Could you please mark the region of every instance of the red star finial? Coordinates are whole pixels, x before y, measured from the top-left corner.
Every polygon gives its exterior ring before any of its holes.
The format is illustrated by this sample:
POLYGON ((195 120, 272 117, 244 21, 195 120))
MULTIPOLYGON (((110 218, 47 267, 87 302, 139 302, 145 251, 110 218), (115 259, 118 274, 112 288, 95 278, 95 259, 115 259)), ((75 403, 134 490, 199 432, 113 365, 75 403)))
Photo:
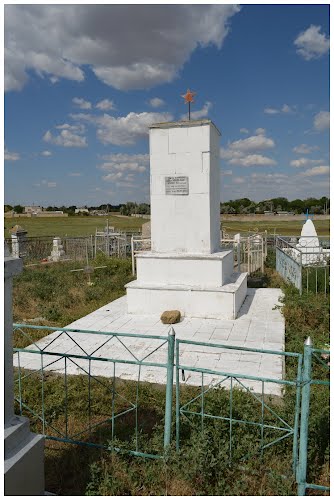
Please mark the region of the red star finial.
POLYGON ((196 94, 197 93, 193 92, 189 89, 188 88, 186 94, 180 96, 183 97, 185 100, 185 104, 189 103, 188 104, 188 111, 189 121, 190 119, 190 105, 193 101, 194 103, 194 97, 196 94))
POLYGON ((188 103, 194 102, 194 99, 193 99, 196 94, 195 92, 190 91, 188 88, 186 94, 180 96, 183 97, 185 100, 185 104, 188 103))

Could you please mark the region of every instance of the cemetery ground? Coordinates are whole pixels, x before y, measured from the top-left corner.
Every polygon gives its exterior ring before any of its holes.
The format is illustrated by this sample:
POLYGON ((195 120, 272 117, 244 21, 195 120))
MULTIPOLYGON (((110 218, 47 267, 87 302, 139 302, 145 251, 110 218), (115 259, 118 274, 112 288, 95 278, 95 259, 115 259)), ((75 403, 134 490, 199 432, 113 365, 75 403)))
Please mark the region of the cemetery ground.
MULTIPOLYGON (((181 440, 183 444, 180 452, 176 452, 174 441, 167 460, 156 460, 133 457, 124 453, 113 453, 94 448, 59 443, 47 440, 45 448, 46 490, 59 495, 210 495, 296 495, 296 487, 291 470, 292 440, 285 440, 265 450, 262 459, 256 452, 259 429, 254 426, 237 425, 233 437, 233 463, 229 462, 228 422, 207 419, 202 433, 199 419, 192 425, 185 424, 182 428, 181 440)), ((14 321, 51 326, 64 326, 124 294, 124 284, 131 280, 131 262, 126 259, 108 259, 101 255, 93 265, 107 265, 104 269, 96 270, 92 276, 93 286, 87 286, 87 277, 82 273, 68 272, 81 264, 61 263, 25 269, 14 281, 14 321)), ((270 252, 263 278, 266 287, 280 287, 284 292, 282 308, 286 324, 285 351, 302 353, 305 338, 310 335, 315 347, 323 348, 329 341, 329 297, 319 293, 300 294, 292 287, 284 284, 274 270, 274 255, 270 252)), ((309 459, 308 482, 329 485, 329 390, 323 386, 317 386, 312 390, 309 426, 309 459)), ((156 384, 142 383, 140 387, 140 405, 138 418, 141 423, 139 439, 143 447, 160 453, 163 436, 165 393, 163 387, 156 384)), ((81 430, 87 402, 83 396, 87 393, 87 379, 83 376, 69 376, 67 397, 71 402, 71 433, 81 430)), ((64 382, 62 376, 51 374, 47 376, 47 396, 52 403, 48 407, 48 416, 56 428, 64 427, 64 382)), ((250 420, 259 419, 259 406, 251 395, 241 391, 233 390, 234 415, 250 420)), ((124 449, 132 449, 134 419, 128 414, 117 420, 116 433, 119 446, 124 449)), ((271 407, 287 420, 294 415, 294 389, 288 387, 283 398, 269 398, 271 407)), ((208 392, 205 403, 207 413, 215 414, 228 405, 229 393, 224 388, 208 392)), ((102 385, 96 383, 95 409, 98 415, 108 415, 110 402, 102 385)), ((38 384, 34 382, 34 377, 29 377, 30 383, 25 384, 24 390, 35 411, 39 410, 38 384)), ((117 379, 118 392, 130 401, 136 390, 136 383, 117 379)), ((95 434, 96 440, 110 436, 110 428, 101 426, 95 434)), ((181 396, 186 400, 198 393, 196 387, 185 387, 181 396)), ((41 432, 40 422, 30 416, 32 428, 35 432, 41 432)), ((35 332, 34 341, 46 335, 44 330, 35 332)), ((26 346, 18 338, 14 336, 15 347, 26 346)), ((287 375, 295 368, 287 363, 287 375)))
MULTIPOLYGON (((29 237, 57 236, 61 237, 68 236, 85 236, 95 234, 95 229, 102 230, 107 224, 107 218, 109 225, 121 230, 133 230, 140 231, 141 227, 147 220, 142 218, 111 215, 107 217, 94 216, 55 217, 9 218, 4 218, 5 228, 5 238, 10 236, 9 229, 16 224, 23 226, 28 232, 29 237)), ((267 230, 269 234, 292 235, 299 235, 304 221, 305 220, 290 220, 292 221, 280 220, 278 216, 276 220, 258 220, 253 216, 249 221, 227 220, 222 219, 222 224, 227 233, 231 234, 248 231, 254 232, 267 230)), ((324 235, 329 235, 329 220, 319 220, 315 219, 314 224, 319 236, 324 235)))

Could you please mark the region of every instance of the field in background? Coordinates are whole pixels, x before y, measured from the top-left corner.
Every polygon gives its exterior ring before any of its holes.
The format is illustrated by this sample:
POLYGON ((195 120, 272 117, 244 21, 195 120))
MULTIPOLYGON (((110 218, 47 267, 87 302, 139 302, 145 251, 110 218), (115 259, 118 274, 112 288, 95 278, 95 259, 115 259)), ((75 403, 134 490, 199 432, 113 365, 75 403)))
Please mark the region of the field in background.
MULTIPOLYGON (((117 229, 126 230, 140 230, 143 223, 147 222, 147 219, 112 215, 107 217, 92 216, 82 217, 30 218, 7 218, 4 220, 5 226, 5 236, 7 239, 10 235, 8 230, 16 224, 18 224, 28 231, 28 237, 39 236, 82 236, 94 234, 96 229, 101 230, 107 225, 107 218, 109 222, 109 226, 113 226, 117 229)), ((281 220, 278 218, 274 220, 257 220, 253 218, 247 221, 229 220, 222 219, 222 225, 228 234, 233 234, 248 231, 254 232, 267 230, 270 234, 293 235, 299 235, 303 224, 305 220, 281 220)), ((330 225, 329 220, 313 220, 319 235, 329 235, 329 231, 330 225)))
MULTIPOLYGON (((299 235, 305 220, 293 220, 289 221, 283 220, 272 220, 266 221, 253 219, 248 221, 223 220, 221 222, 222 226, 228 234, 235 234, 235 233, 248 231, 255 232, 259 231, 262 232, 267 230, 269 234, 292 235, 299 235)), ((313 220, 318 235, 329 235, 330 231, 330 220, 313 220)))
POLYGON ((48 217, 28 218, 7 218, 4 220, 5 230, 5 238, 10 237, 9 229, 17 224, 21 226, 28 231, 28 237, 41 236, 83 236, 95 234, 97 228, 100 232, 107 224, 108 219, 109 225, 121 230, 140 230, 143 223, 148 220, 134 217, 110 216, 106 217, 98 216, 78 216, 76 217, 58 217, 52 218, 48 217))

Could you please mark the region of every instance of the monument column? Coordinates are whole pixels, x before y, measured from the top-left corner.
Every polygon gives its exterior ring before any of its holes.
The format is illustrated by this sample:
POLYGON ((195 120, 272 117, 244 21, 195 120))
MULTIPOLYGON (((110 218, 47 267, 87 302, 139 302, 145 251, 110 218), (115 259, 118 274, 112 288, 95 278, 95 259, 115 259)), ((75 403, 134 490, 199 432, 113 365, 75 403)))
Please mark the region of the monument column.
POLYGON ((21 272, 23 267, 21 259, 12 257, 9 253, 7 245, 5 243, 4 273, 5 277, 4 296, 5 300, 4 323, 4 369, 5 386, 4 435, 5 461, 4 469, 5 485, 5 495, 44 495, 44 437, 30 432, 28 418, 14 415, 14 388, 13 365, 13 344, 12 337, 13 333, 12 300, 13 277, 21 272))
POLYGON ((221 250, 220 241, 220 132, 210 119, 153 124, 150 128, 150 178, 151 200, 151 252, 142 252, 136 256, 137 280, 126 284, 128 309, 129 314, 160 314, 166 310, 179 310, 182 316, 223 319, 234 319, 245 297, 247 289, 247 273, 234 273, 233 250, 221 250))

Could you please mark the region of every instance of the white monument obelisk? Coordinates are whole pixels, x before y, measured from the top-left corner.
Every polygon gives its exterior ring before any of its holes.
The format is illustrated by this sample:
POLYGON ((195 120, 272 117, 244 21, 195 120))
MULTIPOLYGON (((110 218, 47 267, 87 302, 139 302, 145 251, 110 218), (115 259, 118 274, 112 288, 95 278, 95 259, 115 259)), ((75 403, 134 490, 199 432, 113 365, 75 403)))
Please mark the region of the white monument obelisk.
POLYGON ((222 251, 220 247, 220 132, 210 119, 153 124, 150 128, 150 176, 151 198, 151 251, 140 253, 137 257, 137 280, 126 285, 127 290, 128 312, 135 314, 160 314, 167 309, 177 309, 184 316, 225 319, 234 319, 245 297, 247 289, 247 273, 233 273, 233 250, 222 251))

